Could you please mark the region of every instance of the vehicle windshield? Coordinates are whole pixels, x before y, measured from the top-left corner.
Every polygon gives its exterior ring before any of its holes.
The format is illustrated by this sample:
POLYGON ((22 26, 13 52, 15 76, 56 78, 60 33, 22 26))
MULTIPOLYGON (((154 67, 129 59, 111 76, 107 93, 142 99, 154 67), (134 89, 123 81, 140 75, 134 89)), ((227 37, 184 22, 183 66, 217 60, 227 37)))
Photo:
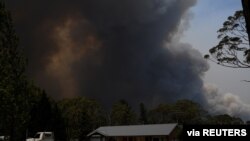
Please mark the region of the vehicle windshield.
POLYGON ((38 133, 33 137, 35 138, 39 138, 40 137, 40 133, 38 133))
POLYGON ((43 135, 47 138, 51 138, 52 136, 52 134, 50 133, 46 133, 43 135))

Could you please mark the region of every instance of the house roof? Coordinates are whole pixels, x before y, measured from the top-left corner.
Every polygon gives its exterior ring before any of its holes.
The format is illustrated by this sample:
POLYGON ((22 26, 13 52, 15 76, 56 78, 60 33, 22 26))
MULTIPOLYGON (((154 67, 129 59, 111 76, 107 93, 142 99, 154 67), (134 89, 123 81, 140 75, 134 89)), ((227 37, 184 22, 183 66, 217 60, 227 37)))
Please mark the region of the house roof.
POLYGON ((154 136, 169 135, 174 129, 177 125, 177 123, 173 123, 169 124, 160 124, 142 125, 137 125, 119 126, 110 126, 100 127, 87 135, 87 136, 91 136, 95 134, 100 134, 104 136, 154 136))

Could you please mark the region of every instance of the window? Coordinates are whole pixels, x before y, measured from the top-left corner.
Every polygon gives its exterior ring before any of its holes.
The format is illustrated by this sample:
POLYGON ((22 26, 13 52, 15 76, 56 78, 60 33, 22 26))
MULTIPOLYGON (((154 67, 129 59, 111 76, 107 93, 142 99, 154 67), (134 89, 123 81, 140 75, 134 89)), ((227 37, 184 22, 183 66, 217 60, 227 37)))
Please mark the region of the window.
POLYGON ((44 134, 45 138, 52 138, 52 134, 50 133, 46 133, 44 134))
POLYGON ((40 133, 38 133, 33 137, 36 138, 40 138, 40 133))

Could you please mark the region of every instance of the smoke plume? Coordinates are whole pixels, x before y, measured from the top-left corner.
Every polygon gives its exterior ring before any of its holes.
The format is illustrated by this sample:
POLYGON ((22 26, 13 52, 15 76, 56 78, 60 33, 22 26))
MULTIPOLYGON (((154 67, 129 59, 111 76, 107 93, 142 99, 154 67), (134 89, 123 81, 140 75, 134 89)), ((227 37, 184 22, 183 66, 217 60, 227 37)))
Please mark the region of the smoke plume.
POLYGON ((226 113, 232 116, 239 117, 240 117, 244 120, 249 120, 250 116, 250 105, 245 103, 236 95, 229 93, 224 94, 220 92, 216 86, 212 84, 206 84, 204 85, 205 95, 208 102, 208 108, 210 113, 217 114, 224 114, 226 113))
POLYGON ((84 0, 76 0, 72 1, 62 0, 56 0, 52 1, 46 0, 39 1, 29 0, 13 0, 7 1, 7 5, 10 9, 14 18, 15 26, 20 37, 20 43, 29 59, 29 73, 41 87, 45 89, 47 93, 56 98, 73 97, 79 95, 83 95, 97 99, 106 105, 112 104, 114 100, 124 99, 128 101, 132 104, 143 102, 154 105, 163 102, 171 101, 183 98, 193 99, 199 102, 204 100, 202 76, 208 68, 207 63, 203 60, 202 55, 188 44, 180 43, 175 39, 185 27, 183 23, 188 23, 189 18, 188 13, 189 8, 195 5, 196 0, 84 0))

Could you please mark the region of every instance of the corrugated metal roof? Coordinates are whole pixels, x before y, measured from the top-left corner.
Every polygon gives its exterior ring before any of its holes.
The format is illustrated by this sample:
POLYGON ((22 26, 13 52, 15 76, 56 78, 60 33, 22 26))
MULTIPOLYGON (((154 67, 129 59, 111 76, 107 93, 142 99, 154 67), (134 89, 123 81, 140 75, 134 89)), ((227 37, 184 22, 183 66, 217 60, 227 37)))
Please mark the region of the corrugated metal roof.
POLYGON ((169 124, 161 124, 143 125, 137 125, 119 126, 112 126, 100 127, 92 132, 87 135, 90 136, 96 133, 100 134, 104 136, 154 136, 169 135, 177 125, 176 123, 173 123, 169 124))

